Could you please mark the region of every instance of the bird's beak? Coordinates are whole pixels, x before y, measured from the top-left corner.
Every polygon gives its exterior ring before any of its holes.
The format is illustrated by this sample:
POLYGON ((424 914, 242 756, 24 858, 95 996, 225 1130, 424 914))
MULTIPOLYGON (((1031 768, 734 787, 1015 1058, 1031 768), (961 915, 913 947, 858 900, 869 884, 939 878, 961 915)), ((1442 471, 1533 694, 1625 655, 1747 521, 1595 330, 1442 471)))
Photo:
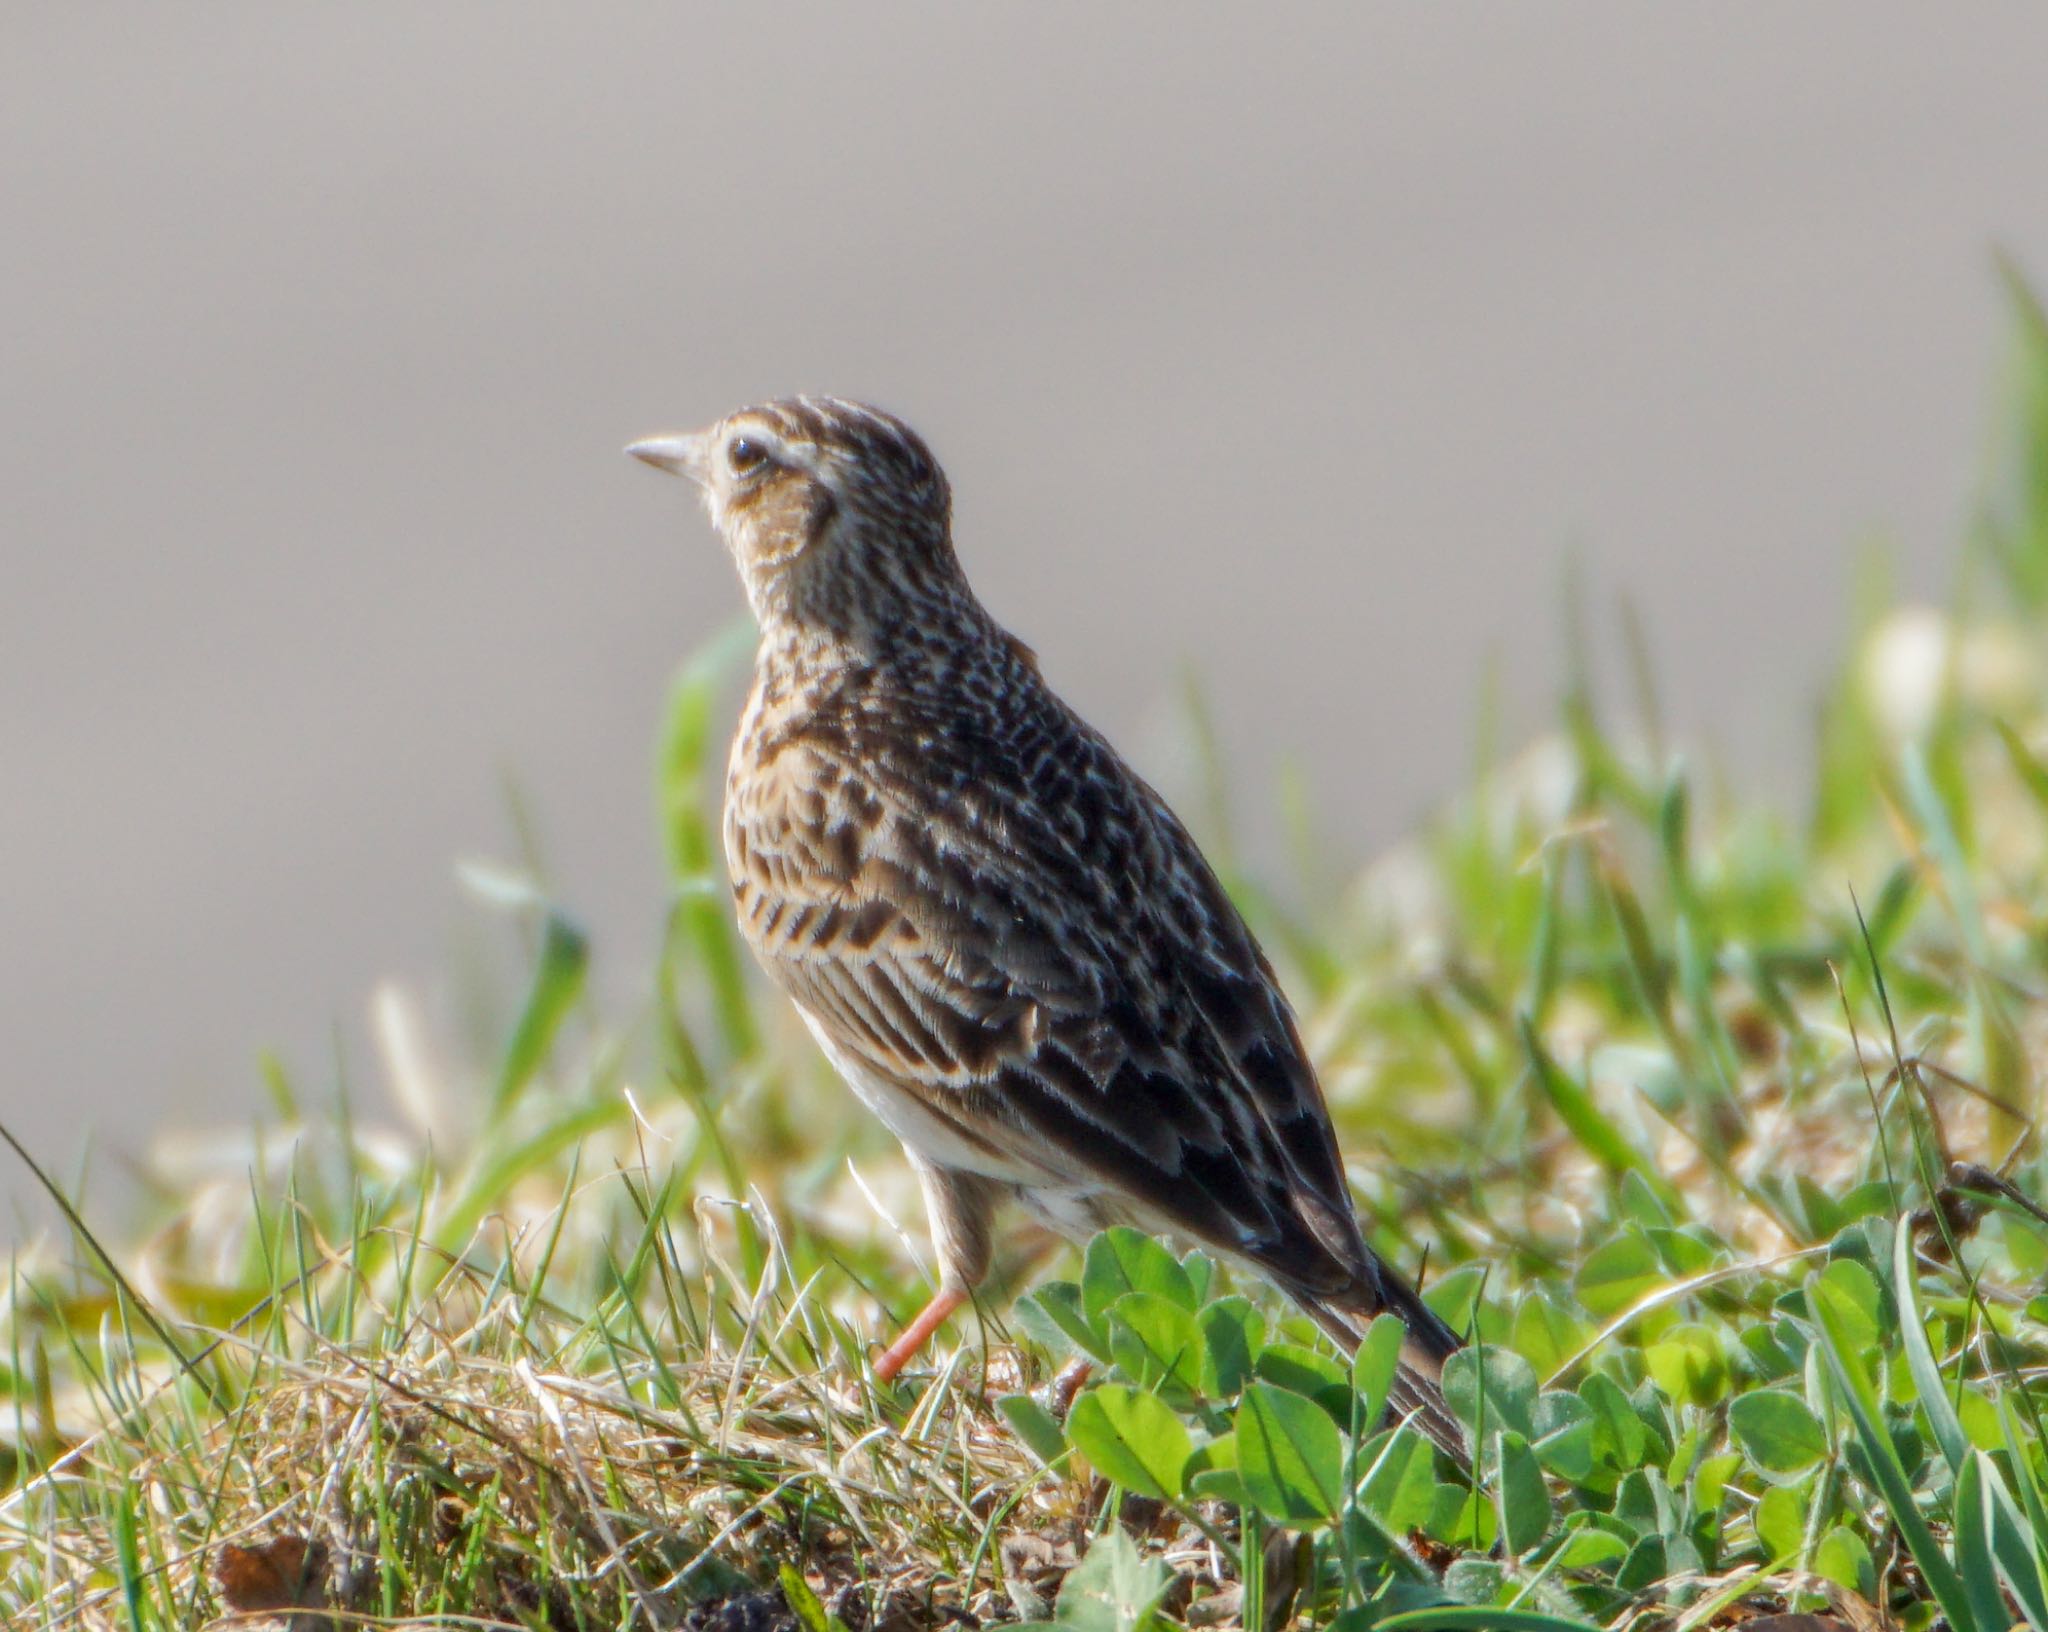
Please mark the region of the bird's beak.
POLYGON ((628 445, 624 452, 661 470, 686 477, 702 486, 707 474, 705 435, 698 433, 645 438, 628 445))

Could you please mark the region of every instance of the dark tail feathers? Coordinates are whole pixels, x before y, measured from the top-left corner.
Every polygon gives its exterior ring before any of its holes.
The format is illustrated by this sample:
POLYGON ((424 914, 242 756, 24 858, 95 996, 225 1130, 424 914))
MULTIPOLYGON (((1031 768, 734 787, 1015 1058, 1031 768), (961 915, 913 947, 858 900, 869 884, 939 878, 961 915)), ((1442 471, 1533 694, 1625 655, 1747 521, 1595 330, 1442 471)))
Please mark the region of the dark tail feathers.
POLYGON ((1399 1316, 1407 1330, 1399 1367, 1389 1393, 1389 1416, 1409 1422, 1460 1463, 1471 1465, 1471 1455, 1463 1427, 1445 1402, 1438 1381, 1444 1360, 1464 1345, 1455 1332, 1398 1276, 1380 1265, 1379 1306, 1343 1308, 1305 1298, 1301 1300, 1308 1312, 1347 1353, 1355 1351, 1372 1317, 1386 1311, 1399 1316))

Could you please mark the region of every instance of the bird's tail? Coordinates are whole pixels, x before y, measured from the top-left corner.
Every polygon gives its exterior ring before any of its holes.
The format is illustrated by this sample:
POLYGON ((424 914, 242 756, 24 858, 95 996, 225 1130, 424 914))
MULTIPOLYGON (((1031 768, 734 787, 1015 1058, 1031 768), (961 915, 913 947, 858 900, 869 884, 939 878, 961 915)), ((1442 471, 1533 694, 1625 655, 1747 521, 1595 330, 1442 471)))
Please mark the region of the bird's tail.
POLYGON ((1388 1394, 1389 1416, 1407 1422, 1462 1464, 1470 1465, 1471 1455, 1464 1429, 1445 1401, 1439 1384, 1442 1362, 1464 1345, 1456 1334, 1402 1278, 1381 1266, 1378 1305, 1340 1307, 1320 1300, 1302 1299, 1309 1313, 1348 1354, 1356 1350, 1371 1319, 1379 1313, 1394 1313, 1406 1327, 1399 1365, 1388 1394))
POLYGON ((1437 1379, 1409 1359, 1406 1345, 1388 1395, 1388 1415, 1398 1421, 1407 1421, 1460 1464, 1471 1466, 1471 1454, 1462 1425, 1445 1402, 1437 1379))

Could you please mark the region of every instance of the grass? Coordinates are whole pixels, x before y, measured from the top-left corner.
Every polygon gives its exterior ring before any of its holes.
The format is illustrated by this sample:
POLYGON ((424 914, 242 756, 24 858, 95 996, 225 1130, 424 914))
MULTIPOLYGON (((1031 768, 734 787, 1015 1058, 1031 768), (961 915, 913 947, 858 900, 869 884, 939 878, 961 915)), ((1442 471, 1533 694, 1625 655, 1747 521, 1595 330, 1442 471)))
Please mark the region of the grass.
POLYGON ((1387 1332, 1347 1366, 1262 1288, 1118 1232, 1076 1259, 1017 1236, 984 1305, 906 1382, 874 1384, 869 1346, 928 1294, 922 1220, 909 1174, 749 968, 728 921, 711 812, 729 641, 678 678, 656 777, 675 903, 642 1013, 608 1018, 585 990, 585 940, 528 869, 470 879, 519 944, 528 986, 447 1065, 402 993, 378 998, 384 1096, 348 1092, 321 1109, 273 1062, 274 1119, 186 1173, 153 1232, 110 1254, 81 1222, 17 1257, 0 1314, 0 1620, 13 1627, 176 1628, 233 1613, 296 1624, 920 1628, 1019 1619, 1092 1629, 1305 1623, 1400 1628, 1717 1627, 1770 1610, 1816 1610, 1853 1628, 2048 1629, 2048 1464, 2038 1382, 2048 1361, 2048 1236, 2037 1080, 2048 1039, 2048 322, 2014 277, 2018 335, 2002 454, 1945 612, 1899 606, 1874 585, 1819 722, 1810 812, 1796 822, 1715 794, 1661 744, 1646 681, 1626 726, 1574 681, 1553 735, 1495 762, 1415 840, 1305 915, 1247 877, 1231 880, 1296 995, 1378 1244, 1474 1342, 1445 1379, 1478 1449, 1476 1476, 1382 1422, 1387 1332), (1033 1393, 1076 1351, 1099 1365, 1064 1423, 1033 1393))

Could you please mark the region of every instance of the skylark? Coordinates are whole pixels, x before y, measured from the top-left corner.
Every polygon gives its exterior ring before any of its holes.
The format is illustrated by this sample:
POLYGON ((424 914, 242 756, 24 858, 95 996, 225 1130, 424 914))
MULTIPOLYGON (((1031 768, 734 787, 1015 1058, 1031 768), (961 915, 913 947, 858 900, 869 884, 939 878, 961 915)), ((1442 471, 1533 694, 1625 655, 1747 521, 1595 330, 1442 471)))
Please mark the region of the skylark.
POLYGON ((1031 651, 997 624, 966 582, 951 541, 949 484, 922 439, 893 416, 843 400, 803 396, 742 410, 697 433, 638 441, 629 453, 696 482, 736 563, 760 630, 757 670, 729 761, 723 834, 739 923, 749 944, 858 1097, 901 1141, 922 1185, 942 1273, 938 1294, 873 1368, 891 1378, 981 1281, 991 1262, 993 1214, 1011 1197, 1061 1234, 1078 1239, 1119 1221, 1195 1241, 1272 1279, 1348 1351, 1373 1315, 1392 1310, 1408 1328, 1394 1404, 1457 1455, 1463 1440, 1435 1385, 1459 1338, 1363 1241, 1321 1089, 1273 970, 1190 836, 1162 799, 1044 681, 1031 651))

